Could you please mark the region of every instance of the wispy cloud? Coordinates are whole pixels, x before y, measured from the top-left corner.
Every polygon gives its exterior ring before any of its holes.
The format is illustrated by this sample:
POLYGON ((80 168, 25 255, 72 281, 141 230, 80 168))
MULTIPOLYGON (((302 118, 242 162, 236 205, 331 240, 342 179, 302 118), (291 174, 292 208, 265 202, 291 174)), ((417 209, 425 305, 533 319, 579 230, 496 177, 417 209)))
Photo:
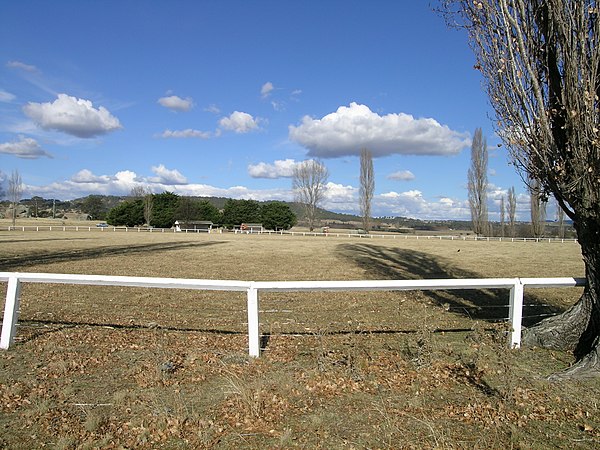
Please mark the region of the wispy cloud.
POLYGON ((20 61, 12 60, 14 61, 8 61, 5 66, 14 69, 22 70, 31 73, 39 73, 40 71, 33 65, 27 64, 20 61))
POLYGON ((399 181, 411 181, 415 179, 416 178, 414 174, 410 171, 408 170, 402 170, 404 171, 399 171, 392 173, 387 176, 387 179, 399 181))
POLYGON ((204 108, 204 111, 209 112, 213 114, 220 114, 221 112, 220 108, 218 108, 218 106, 214 104, 210 104, 210 105, 204 108))
POLYGON ((159 137, 166 138, 193 138, 208 139, 213 135, 209 132, 192 129, 176 130, 170 130, 168 129, 159 135, 159 137))
POLYGON ((3 102, 8 103, 15 99, 16 97, 15 95, 1 89, 0 90, 0 102, 3 102))
POLYGON ((268 97, 272 92, 275 88, 273 84, 271 82, 267 82, 263 84, 261 88, 261 97, 264 99, 268 97))

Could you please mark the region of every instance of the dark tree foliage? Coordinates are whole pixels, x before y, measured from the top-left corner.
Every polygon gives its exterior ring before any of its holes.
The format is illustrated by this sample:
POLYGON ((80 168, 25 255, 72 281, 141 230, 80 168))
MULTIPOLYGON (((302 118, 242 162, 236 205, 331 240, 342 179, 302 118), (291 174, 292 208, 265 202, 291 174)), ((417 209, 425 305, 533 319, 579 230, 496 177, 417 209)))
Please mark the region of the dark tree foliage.
POLYGON ((140 225, 144 223, 143 204, 141 200, 130 200, 122 203, 111 209, 106 216, 107 223, 114 226, 123 226, 132 227, 140 225))
POLYGON ((105 219, 107 213, 107 209, 103 200, 103 197, 99 195, 89 195, 83 202, 81 206, 81 210, 85 213, 89 214, 93 220, 101 220, 105 219))
POLYGON ((219 223, 221 218, 219 211, 214 205, 207 200, 200 200, 188 197, 181 197, 175 215, 177 220, 186 222, 191 221, 210 221, 214 223, 219 223))
POLYGON ((261 211, 263 228, 270 230, 288 230, 296 224, 297 220, 296 216, 286 203, 274 201, 263 205, 261 211))
POLYGON ((259 202, 252 200, 240 200, 228 199, 225 204, 223 214, 223 225, 229 227, 230 227, 244 223, 261 223, 261 208, 259 202))
POLYGON ((171 228, 176 220, 176 211, 179 205, 180 197, 172 192, 163 192, 162 194, 153 194, 153 199, 152 216, 150 225, 159 228, 171 228))
POLYGON ((175 219, 179 221, 187 222, 195 220, 199 220, 198 218, 200 214, 198 204, 198 202, 193 199, 189 197, 180 197, 178 205, 175 212, 175 219))
POLYGON ((201 200, 197 202, 198 215, 197 220, 210 221, 214 223, 221 223, 221 218, 220 213, 216 206, 215 206, 210 202, 206 200, 201 200))

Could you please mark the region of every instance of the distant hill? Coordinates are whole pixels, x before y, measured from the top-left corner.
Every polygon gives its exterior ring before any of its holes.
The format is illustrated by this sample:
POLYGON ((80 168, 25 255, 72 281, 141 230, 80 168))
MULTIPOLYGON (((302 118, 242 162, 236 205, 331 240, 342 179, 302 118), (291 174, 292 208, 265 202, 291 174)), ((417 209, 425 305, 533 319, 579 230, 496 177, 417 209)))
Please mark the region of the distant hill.
MULTIPOLYGON (((28 208, 28 216, 37 217, 61 217, 65 214, 74 213, 91 212, 90 210, 93 204, 93 211, 91 215, 93 220, 102 220, 107 212, 122 202, 132 199, 128 196, 98 195, 91 195, 67 201, 63 201, 56 199, 45 199, 41 197, 35 197, 21 200, 20 204, 28 208)), ((440 230, 444 229, 465 230, 471 229, 471 221, 431 221, 399 217, 387 217, 383 218, 373 218, 371 222, 374 229, 393 229, 410 228, 418 230, 440 230)), ((336 212, 318 208, 317 216, 324 224, 333 225, 344 225, 349 228, 360 228, 361 218, 356 215, 336 212)), ((208 201, 218 209, 223 209, 228 197, 208 197, 190 196, 189 198, 208 201)), ((283 202, 288 204, 301 221, 304 214, 302 204, 295 202, 283 202)), ((9 202, 2 202, 7 208, 9 202)))

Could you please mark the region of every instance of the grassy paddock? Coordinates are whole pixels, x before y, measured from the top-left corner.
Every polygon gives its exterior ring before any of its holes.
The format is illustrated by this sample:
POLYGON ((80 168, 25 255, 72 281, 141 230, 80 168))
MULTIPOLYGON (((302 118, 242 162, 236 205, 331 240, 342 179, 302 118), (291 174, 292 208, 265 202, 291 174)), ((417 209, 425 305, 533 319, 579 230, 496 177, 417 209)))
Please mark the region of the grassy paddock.
MULTIPOLYGON (((570 354, 537 349, 507 350, 505 332, 508 291, 312 293, 272 293, 260 295, 264 354, 259 360, 248 360, 245 297, 242 293, 24 284, 16 347, 0 354, 0 446, 11 448, 158 448, 280 448, 293 447, 322 448, 529 448, 560 447, 589 448, 600 443, 600 421, 596 414, 599 383, 549 384, 543 377, 572 363, 570 354)), ((0 232, 0 271, 46 272, 243 280, 322 280, 490 277, 583 276, 583 269, 578 244, 392 240, 218 234, 47 232, 0 232)), ((566 308, 577 299, 580 289, 526 290, 528 323, 566 308)))

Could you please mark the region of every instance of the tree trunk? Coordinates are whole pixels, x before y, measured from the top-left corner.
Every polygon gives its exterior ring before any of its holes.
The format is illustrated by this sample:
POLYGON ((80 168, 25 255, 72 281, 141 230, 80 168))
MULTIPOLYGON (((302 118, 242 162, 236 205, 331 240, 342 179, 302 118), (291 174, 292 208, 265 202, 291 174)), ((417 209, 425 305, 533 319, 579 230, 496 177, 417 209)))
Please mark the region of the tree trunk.
POLYGON ((573 351, 577 361, 572 367, 561 373, 553 375, 551 379, 578 378, 600 376, 600 225, 597 219, 593 218, 575 223, 584 262, 587 284, 579 301, 568 310, 559 315, 545 320, 525 331, 523 339, 524 345, 573 351))

